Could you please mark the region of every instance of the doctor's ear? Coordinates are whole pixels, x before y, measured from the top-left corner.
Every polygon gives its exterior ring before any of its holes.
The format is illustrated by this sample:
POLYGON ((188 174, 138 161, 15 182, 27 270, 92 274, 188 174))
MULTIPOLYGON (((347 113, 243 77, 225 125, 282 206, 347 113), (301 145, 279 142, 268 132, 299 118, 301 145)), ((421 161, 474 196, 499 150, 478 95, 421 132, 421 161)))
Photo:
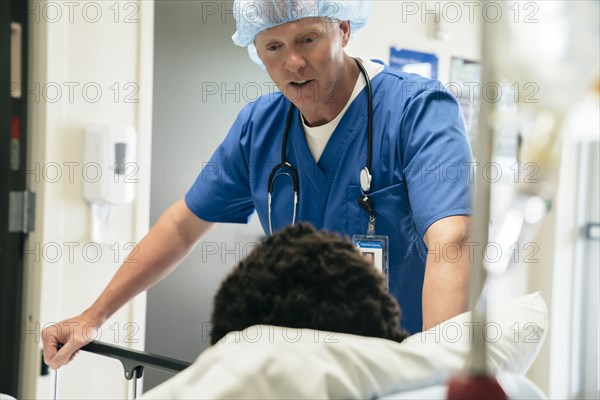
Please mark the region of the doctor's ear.
POLYGON ((338 26, 342 33, 342 45, 345 47, 347 45, 350 38, 351 32, 351 27, 349 19, 348 21, 338 21, 338 26))

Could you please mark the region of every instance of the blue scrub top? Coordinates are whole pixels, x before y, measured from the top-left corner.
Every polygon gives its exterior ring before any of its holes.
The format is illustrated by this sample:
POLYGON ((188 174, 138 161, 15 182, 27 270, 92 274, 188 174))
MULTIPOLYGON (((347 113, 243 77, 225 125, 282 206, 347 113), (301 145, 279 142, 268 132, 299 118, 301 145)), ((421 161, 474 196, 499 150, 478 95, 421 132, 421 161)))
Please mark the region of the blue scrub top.
MULTIPOLYGON (((431 223, 448 216, 470 214, 470 190, 472 158, 461 111, 455 98, 436 81, 386 68, 372 80, 373 100, 373 130, 372 187, 370 195, 375 204, 376 234, 389 236, 389 290, 397 299, 402 310, 402 327, 412 333, 422 330, 422 290, 427 250, 422 238, 431 223)), ((206 165, 185 197, 186 204, 195 215, 209 222, 247 223, 254 211, 258 214, 264 231, 268 235, 267 183, 270 172, 281 160, 281 146, 286 117, 290 102, 279 93, 264 96, 249 104, 241 111, 227 136, 206 165)), ((350 106, 332 135, 318 163, 312 158, 302 127, 299 111, 295 111, 286 150, 287 159, 299 173, 299 199, 297 221, 309 221, 316 227, 349 236, 367 233, 368 214, 360 208, 356 201, 361 194, 359 178, 360 171, 367 163, 367 93, 364 89, 350 106)), ((273 232, 292 222, 293 208, 293 195, 291 179, 284 175, 275 180, 272 204, 273 232)))

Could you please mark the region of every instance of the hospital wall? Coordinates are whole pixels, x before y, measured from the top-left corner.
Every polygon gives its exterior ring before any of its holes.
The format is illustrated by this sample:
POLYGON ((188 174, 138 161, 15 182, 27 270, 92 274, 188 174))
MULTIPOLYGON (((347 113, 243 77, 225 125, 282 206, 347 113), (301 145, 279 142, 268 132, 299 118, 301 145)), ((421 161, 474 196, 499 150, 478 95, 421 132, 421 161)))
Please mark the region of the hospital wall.
POLYGON ((372 16, 365 28, 357 33, 348 46, 348 51, 350 55, 379 59, 389 63, 390 59, 390 48, 411 50, 435 54, 439 58, 438 78, 445 84, 450 81, 450 67, 452 56, 472 61, 480 61, 481 53, 479 42, 479 17, 474 10, 469 12, 469 7, 453 2, 457 7, 444 5, 444 2, 415 2, 375 0, 372 4, 372 16), (444 33, 445 40, 435 38, 437 31, 444 33))
MULTIPOLYGON (((49 324, 78 314, 91 304, 110 279, 130 249, 126 243, 138 241, 148 229, 150 138, 152 91, 152 46, 153 4, 146 1, 135 1, 122 4, 107 2, 71 3, 70 8, 61 2, 30 1, 29 85, 28 102, 29 111, 28 188, 37 194, 35 231, 29 235, 25 247, 24 343, 20 376, 20 398, 51 398, 54 387, 54 372, 41 377, 41 354, 40 329, 49 324), (97 170, 83 160, 83 127, 92 124, 133 126, 137 131, 138 147, 136 196, 133 203, 112 208, 109 243, 93 242, 90 236, 90 208, 83 198, 83 182, 97 180, 97 170)), ((122 369, 117 361, 81 352, 73 363, 60 369, 58 397, 66 399, 99 398, 125 399, 128 393, 122 369)), ((126 347, 144 349, 145 295, 141 295, 107 321, 98 339, 126 347)))

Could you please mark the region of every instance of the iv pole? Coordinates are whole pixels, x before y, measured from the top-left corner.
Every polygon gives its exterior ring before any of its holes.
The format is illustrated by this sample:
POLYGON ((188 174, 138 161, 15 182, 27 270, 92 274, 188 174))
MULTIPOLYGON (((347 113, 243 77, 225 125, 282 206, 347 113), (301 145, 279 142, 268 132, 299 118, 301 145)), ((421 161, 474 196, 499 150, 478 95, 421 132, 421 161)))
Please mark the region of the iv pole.
MULTIPOLYGON (((587 2, 577 5, 564 1, 545 3, 540 9, 540 26, 523 24, 519 25, 496 24, 481 20, 482 83, 487 83, 511 76, 522 81, 537 81, 544 89, 544 97, 531 104, 523 104, 534 114, 533 125, 528 126, 521 154, 522 158, 537 165, 540 179, 533 182, 519 182, 517 195, 503 222, 499 239, 502 250, 508 254, 497 267, 504 271, 511 264, 510 245, 520 239, 532 234, 532 228, 541 221, 547 209, 545 202, 554 196, 558 178, 559 154, 565 111, 581 95, 590 79, 598 74, 598 52, 586 45, 597 41, 599 28, 597 17, 600 7, 597 2, 587 2), (540 47, 538 30, 547 35, 555 30, 556 24, 562 24, 567 41, 561 46, 554 46, 553 52, 543 52, 544 46, 540 47), (564 71, 578 71, 578 76, 573 76, 564 71)), ((466 374, 452 379, 449 384, 447 399, 507 399, 506 395, 496 380, 486 368, 487 350, 483 332, 487 317, 487 295, 484 289, 487 275, 485 252, 489 240, 490 202, 491 182, 485 180, 481 170, 491 162, 494 142, 494 104, 485 100, 485 96, 481 96, 476 154, 478 164, 475 193, 473 198, 472 237, 482 245, 481 252, 477 252, 470 266, 469 307, 472 311, 474 335, 466 374)), ((542 43, 550 44, 551 35, 542 43)))
MULTIPOLYGON (((481 296, 486 279, 487 273, 483 263, 485 251, 488 243, 488 232, 490 216, 490 203, 491 181, 483 178, 482 168, 492 162, 493 142, 493 130, 492 115, 494 104, 485 100, 484 96, 480 96, 480 108, 477 141, 475 155, 478 163, 476 167, 476 186, 473 198, 472 235, 481 245, 476 248, 482 250, 475 253, 470 266, 469 291, 469 309, 473 311, 474 332, 467 375, 455 377, 450 381, 447 398, 451 400, 458 399, 507 399, 506 395, 494 377, 489 375, 486 366, 486 343, 483 337, 483 328, 486 322, 486 300, 485 295, 481 296)), ((481 82, 494 82, 496 77, 493 60, 494 46, 486 45, 490 40, 491 31, 488 23, 482 21, 481 27, 481 82)))

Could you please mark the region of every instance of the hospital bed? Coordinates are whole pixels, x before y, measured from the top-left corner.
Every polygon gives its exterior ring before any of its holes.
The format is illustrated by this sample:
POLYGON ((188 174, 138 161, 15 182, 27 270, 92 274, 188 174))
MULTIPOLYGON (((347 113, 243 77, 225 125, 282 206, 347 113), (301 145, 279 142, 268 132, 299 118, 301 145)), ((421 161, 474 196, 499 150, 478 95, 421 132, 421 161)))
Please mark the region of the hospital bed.
MULTIPOLYGON (((465 370, 473 334, 470 311, 451 319, 430 330, 413 335, 401 343, 375 338, 330 332, 260 325, 250 327, 240 332, 231 332, 219 342, 205 351, 190 365, 180 361, 98 343, 94 343, 82 349, 119 359, 123 364, 127 379, 139 377, 146 366, 180 373, 142 396, 149 399, 182 398, 249 398, 274 399, 297 398, 342 398, 346 399, 373 398, 387 399, 446 398, 448 379, 465 370)), ((483 332, 488 345, 487 363, 510 399, 541 399, 545 397, 536 385, 524 376, 536 357, 543 343, 547 327, 547 307, 540 293, 533 293, 490 307, 488 322, 483 332)))

